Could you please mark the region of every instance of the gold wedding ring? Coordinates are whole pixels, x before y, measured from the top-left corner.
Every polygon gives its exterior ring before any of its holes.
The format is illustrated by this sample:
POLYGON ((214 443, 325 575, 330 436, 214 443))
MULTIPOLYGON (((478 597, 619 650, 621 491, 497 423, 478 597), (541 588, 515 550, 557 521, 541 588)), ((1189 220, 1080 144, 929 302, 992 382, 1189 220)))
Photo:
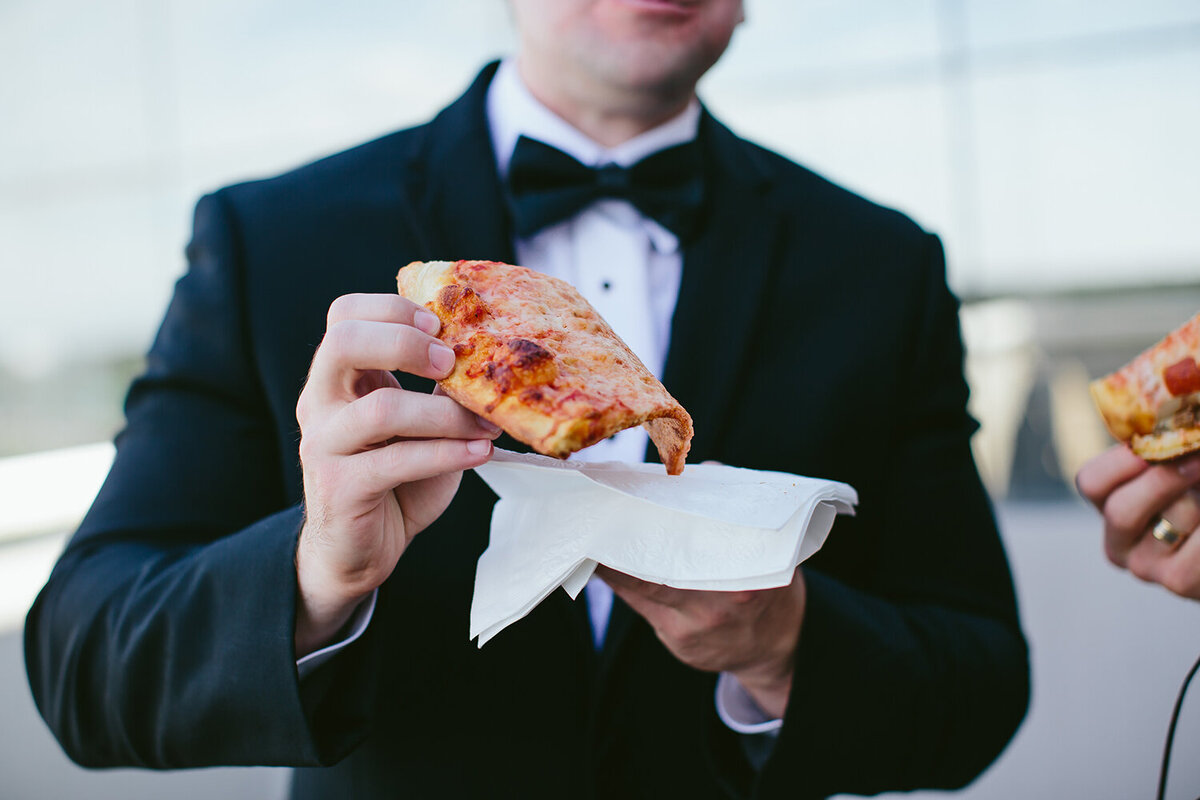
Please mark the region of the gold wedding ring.
POLYGON ((1153 537, 1159 541, 1169 546, 1173 546, 1188 535, 1179 529, 1163 516, 1159 518, 1152 531, 1153 537))

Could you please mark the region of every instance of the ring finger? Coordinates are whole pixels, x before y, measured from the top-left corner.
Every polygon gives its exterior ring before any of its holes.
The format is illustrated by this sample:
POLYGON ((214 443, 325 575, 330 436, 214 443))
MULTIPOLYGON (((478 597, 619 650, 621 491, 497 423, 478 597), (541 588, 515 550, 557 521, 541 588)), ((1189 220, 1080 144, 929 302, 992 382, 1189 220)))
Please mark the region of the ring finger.
MULTIPOLYGON (((1131 573, 1144 580, 1162 583, 1179 578, 1171 578, 1173 572, 1180 568, 1174 565, 1186 548, 1187 553, 1183 561, 1191 563, 1193 551, 1197 551, 1197 542, 1189 542, 1192 533, 1200 527, 1200 503, 1193 492, 1188 491, 1182 494, 1158 516, 1151 523, 1129 552, 1127 565, 1131 573), (1161 538, 1154 533, 1155 527, 1165 520, 1160 528, 1161 538), (1172 534, 1182 538, 1171 541, 1172 534)), ((1200 582, 1200 574, 1195 577, 1200 582)))
POLYGON ((1157 520, 1157 511, 1167 507, 1186 491, 1188 484, 1176 469, 1169 466, 1158 465, 1149 468, 1112 491, 1104 501, 1102 511, 1105 522, 1105 550, 1110 560, 1118 566, 1128 567, 1128 561, 1133 549, 1157 520))

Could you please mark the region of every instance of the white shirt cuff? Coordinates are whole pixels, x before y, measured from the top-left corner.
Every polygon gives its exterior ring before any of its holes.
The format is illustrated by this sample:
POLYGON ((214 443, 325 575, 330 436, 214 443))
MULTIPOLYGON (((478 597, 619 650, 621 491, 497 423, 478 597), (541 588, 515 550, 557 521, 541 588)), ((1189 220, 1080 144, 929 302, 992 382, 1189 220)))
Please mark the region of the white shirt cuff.
POLYGON ((772 718, 761 709, 747 691, 731 673, 721 672, 718 677, 715 694, 716 709, 719 717, 726 726, 739 734, 770 734, 773 738, 783 726, 782 718, 772 718))
POLYGON ((295 661, 298 675, 301 682, 308 675, 335 655, 342 649, 359 638, 366 629, 373 615, 379 590, 375 590, 372 594, 359 605, 345 627, 350 631, 348 635, 341 640, 306 655, 295 661))

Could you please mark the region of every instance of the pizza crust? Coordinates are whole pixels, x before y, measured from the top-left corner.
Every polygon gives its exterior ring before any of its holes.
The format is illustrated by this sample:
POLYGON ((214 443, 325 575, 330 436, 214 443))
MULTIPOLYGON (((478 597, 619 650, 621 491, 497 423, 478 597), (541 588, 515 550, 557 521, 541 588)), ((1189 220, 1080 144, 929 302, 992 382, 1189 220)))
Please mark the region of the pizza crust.
POLYGON ((682 473, 693 432, 691 417, 573 286, 564 281, 521 267, 486 261, 414 262, 401 269, 397 277, 398 293, 430 309, 443 323, 438 336, 456 352, 455 369, 438 384, 452 398, 542 454, 561 458, 637 424, 645 427, 670 475, 682 473))
POLYGON ((1129 443, 1134 453, 1149 462, 1164 461, 1179 457, 1200 449, 1200 429, 1193 428, 1160 434, 1141 435, 1135 434, 1129 443))

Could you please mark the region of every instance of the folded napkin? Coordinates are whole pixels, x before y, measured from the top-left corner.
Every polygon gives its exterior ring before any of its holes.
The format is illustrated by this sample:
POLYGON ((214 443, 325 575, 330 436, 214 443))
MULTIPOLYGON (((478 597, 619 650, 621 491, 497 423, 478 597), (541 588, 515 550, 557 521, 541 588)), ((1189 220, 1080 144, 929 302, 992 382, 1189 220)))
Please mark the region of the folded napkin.
POLYGON ((469 632, 480 647, 505 627, 523 617, 560 585, 575 599, 599 563, 647 581, 684 589, 733 591, 765 589, 789 585, 796 566, 821 548, 837 513, 853 514, 858 494, 847 484, 786 474, 707 464, 689 465, 681 476, 670 477, 659 464, 593 463, 573 462, 497 449, 490 461, 475 470, 499 496, 492 515, 489 545, 478 561, 469 632))

